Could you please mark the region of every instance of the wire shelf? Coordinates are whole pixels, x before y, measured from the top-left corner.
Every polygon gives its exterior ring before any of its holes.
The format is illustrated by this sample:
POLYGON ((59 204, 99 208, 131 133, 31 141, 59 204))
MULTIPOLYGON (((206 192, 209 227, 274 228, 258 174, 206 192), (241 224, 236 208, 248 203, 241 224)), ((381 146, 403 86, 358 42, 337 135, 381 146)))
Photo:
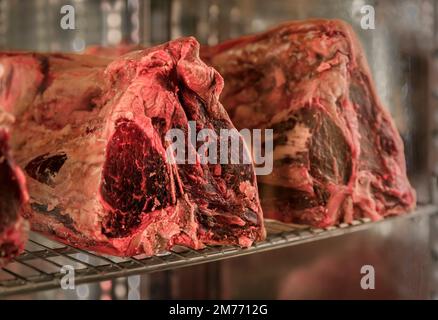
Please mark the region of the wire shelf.
POLYGON ((369 219, 356 220, 349 224, 342 224, 324 229, 304 228, 288 225, 273 221, 266 221, 268 236, 266 240, 246 249, 233 246, 212 246, 198 251, 183 247, 176 247, 169 252, 154 257, 139 256, 128 258, 123 258, 100 255, 55 242, 35 233, 31 233, 30 239, 23 254, 16 258, 8 265, 0 270, 0 298, 11 295, 28 293, 43 290, 60 288, 60 281, 65 274, 60 271, 62 267, 68 265, 73 267, 75 271, 75 283, 80 284, 106 280, 138 274, 167 270, 194 265, 271 250, 347 234, 368 228, 376 224, 387 223, 395 219, 411 219, 420 215, 438 213, 438 207, 429 205, 419 207, 416 211, 405 216, 390 218, 373 224, 369 219))

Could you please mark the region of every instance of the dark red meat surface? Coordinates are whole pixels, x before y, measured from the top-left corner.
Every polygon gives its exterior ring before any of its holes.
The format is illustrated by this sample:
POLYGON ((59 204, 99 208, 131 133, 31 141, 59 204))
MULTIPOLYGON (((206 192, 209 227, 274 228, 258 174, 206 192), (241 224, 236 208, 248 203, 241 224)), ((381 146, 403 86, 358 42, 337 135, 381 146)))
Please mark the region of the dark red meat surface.
MULTIPOLYGON (((234 128, 218 98, 223 86, 223 79, 214 69, 204 64, 198 57, 199 45, 192 37, 173 41, 157 47, 134 52, 114 60, 96 56, 65 54, 31 54, 15 53, 3 54, 1 61, 10 78, 9 85, 0 91, 0 102, 17 117, 13 133, 13 145, 17 161, 24 169, 29 184, 30 206, 26 213, 34 230, 71 245, 113 255, 128 256, 144 253, 150 255, 180 245, 198 249, 206 245, 231 244, 246 247, 265 236, 253 165, 182 164, 171 164, 166 161, 166 132, 175 127, 186 131, 188 121, 196 121, 197 130, 208 128, 217 131, 222 128, 234 128), (19 70, 26 70, 26 79, 21 78, 19 70)), ((187 149, 190 153, 195 147, 188 142, 187 149)))
POLYGON ((25 186, 24 176, 19 168, 15 164, 12 159, 9 146, 9 139, 10 137, 8 129, 7 118, 12 118, 0 109, 0 266, 4 265, 23 250, 25 242, 27 238, 28 224, 22 217, 22 210, 28 198, 25 186))
POLYGON ((258 176, 262 206, 266 217, 292 223, 306 224, 324 227, 343 221, 348 222, 355 218, 367 217, 377 220, 386 216, 402 214, 415 207, 415 192, 407 179, 403 143, 390 115, 379 101, 363 51, 351 27, 342 21, 320 20, 312 20, 286 23, 266 32, 229 41, 203 50, 203 58, 221 73, 225 81, 225 88, 220 98, 237 128, 274 128, 274 169, 271 175, 258 176))

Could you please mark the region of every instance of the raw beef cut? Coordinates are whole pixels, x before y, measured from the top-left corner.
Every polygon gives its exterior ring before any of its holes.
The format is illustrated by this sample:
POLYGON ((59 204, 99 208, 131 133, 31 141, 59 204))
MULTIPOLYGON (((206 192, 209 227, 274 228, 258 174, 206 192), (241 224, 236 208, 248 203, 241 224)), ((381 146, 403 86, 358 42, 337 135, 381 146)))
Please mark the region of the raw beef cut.
MULTIPOLYGON (((265 234, 255 175, 251 164, 202 164, 199 160, 192 164, 172 164, 166 156, 166 149, 170 142, 164 138, 169 129, 180 129, 188 136, 188 122, 196 121, 196 131, 209 128, 218 133, 220 129, 234 129, 218 98, 223 86, 223 78, 199 59, 199 45, 192 37, 173 41, 157 47, 131 53, 114 60, 96 56, 65 54, 6 54, 1 61, 15 88, 5 89, 28 93, 8 98, 0 94, 0 101, 18 117, 14 128, 13 145, 17 161, 24 169, 28 180, 31 209, 26 212, 33 229, 56 239, 74 246, 112 255, 129 256, 143 253, 150 255, 170 248, 174 245, 182 245, 198 249, 207 245, 228 244, 246 247, 263 238, 265 234), (26 79, 20 79, 14 70, 26 70, 26 79)), ((199 151, 198 146, 187 141, 187 153, 199 151)), ((242 146, 243 153, 249 151, 242 146)))
POLYGON ((274 128, 273 174, 258 177, 262 205, 265 216, 287 222, 324 227, 343 221, 348 222, 355 218, 368 217, 377 220, 386 216, 402 214, 415 207, 415 192, 410 186, 406 173, 403 143, 390 115, 378 99, 363 51, 351 27, 342 21, 330 20, 313 20, 286 23, 266 32, 229 41, 214 47, 205 48, 201 56, 222 74, 226 84, 221 99, 236 128, 274 128))
MULTIPOLYGON (((9 260, 17 255, 23 250, 25 242, 27 238, 28 224, 21 215, 23 206, 28 198, 25 186, 24 176, 19 168, 13 162, 9 148, 9 134, 8 129, 9 123, 13 118, 0 109, 0 266, 5 265, 9 260)), ((3 80, 0 77, 0 89, 3 80)))

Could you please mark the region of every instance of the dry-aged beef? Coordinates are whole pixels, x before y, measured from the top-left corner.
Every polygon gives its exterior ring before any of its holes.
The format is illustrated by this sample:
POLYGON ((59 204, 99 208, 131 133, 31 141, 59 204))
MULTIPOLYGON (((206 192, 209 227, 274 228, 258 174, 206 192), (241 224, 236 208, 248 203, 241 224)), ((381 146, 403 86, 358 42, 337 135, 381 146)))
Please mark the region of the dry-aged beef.
POLYGON ((236 128, 274 128, 274 169, 271 175, 259 177, 260 195, 265 217, 278 219, 287 222, 325 226, 359 217, 369 217, 376 220, 389 215, 398 215, 415 207, 415 193, 409 183, 406 174, 403 143, 389 114, 378 99, 363 51, 351 27, 341 21, 319 20, 286 23, 267 32, 234 40, 203 50, 204 61, 208 61, 224 76, 225 86, 221 99, 236 128))
MULTIPOLYGON (((199 44, 192 38, 173 41, 147 50, 133 52, 115 60, 84 55, 39 54, 5 53, 0 61, 11 78, 11 88, 3 88, 0 94, 0 101, 15 113, 17 119, 14 129, 14 149, 17 161, 24 169, 28 180, 31 209, 26 212, 33 229, 72 245, 104 253, 127 256, 143 253, 150 255, 178 244, 198 249, 207 244, 234 244, 246 247, 265 236, 255 176, 252 165, 239 164, 173 164, 166 160, 166 133, 170 129, 180 129, 187 133, 188 121, 196 121, 196 130, 209 128, 215 131, 234 128, 218 99, 223 86, 223 79, 214 69, 205 65, 199 58, 199 44), (15 85, 28 94, 7 99, 6 92, 15 85), (15 71, 27 69, 27 79, 15 79, 15 71)), ((197 147, 187 141, 187 154, 197 147)))
MULTIPOLYGON (((23 206, 27 200, 28 196, 25 187, 24 176, 19 168, 15 164, 12 159, 9 147, 9 122, 10 116, 0 109, 0 266, 4 265, 12 258, 22 251, 25 242, 27 238, 28 224, 21 215, 23 206)), ((0 78, 0 87, 3 82, 0 78)))

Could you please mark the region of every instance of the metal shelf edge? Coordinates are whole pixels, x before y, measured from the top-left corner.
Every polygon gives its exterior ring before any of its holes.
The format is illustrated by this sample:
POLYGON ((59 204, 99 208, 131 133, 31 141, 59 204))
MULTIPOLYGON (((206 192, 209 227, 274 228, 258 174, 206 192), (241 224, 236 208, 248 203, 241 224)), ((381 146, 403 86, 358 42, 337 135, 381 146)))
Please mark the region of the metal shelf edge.
MULTIPOLYGON (((273 234, 269 234, 267 239, 249 248, 244 249, 236 247, 212 247, 199 251, 189 250, 182 253, 171 253, 154 259, 160 262, 154 263, 149 262, 155 258, 138 259, 140 260, 133 259, 120 263, 107 264, 110 266, 116 264, 123 267, 116 269, 99 271, 100 266, 78 270, 79 271, 75 278, 75 284, 78 285, 86 283, 109 280, 115 278, 174 269, 243 256, 247 255, 307 243, 340 236, 367 229, 378 224, 389 223, 396 219, 413 219, 420 216, 438 213, 438 207, 433 205, 423 205, 413 212, 408 214, 396 217, 391 217, 377 222, 361 221, 355 221, 347 226, 338 226, 325 229, 304 229, 294 230, 273 234), (137 267, 128 268, 122 263, 131 263, 138 263, 137 267), (193 256, 185 256, 185 252, 193 256)), ((33 280, 29 280, 24 284, 6 287, 0 279, 0 298, 19 294, 30 293, 38 291, 60 288, 60 278, 65 275, 59 272, 51 274, 52 280, 34 282, 33 280)), ((60 253, 59 256, 68 259, 73 259, 68 256, 60 253)), ((30 253, 37 256, 37 258, 43 259, 43 256, 39 257, 36 251, 30 253)), ((23 264, 18 256, 15 262, 23 264)), ((96 254, 89 253, 91 257, 96 256, 96 254)))

